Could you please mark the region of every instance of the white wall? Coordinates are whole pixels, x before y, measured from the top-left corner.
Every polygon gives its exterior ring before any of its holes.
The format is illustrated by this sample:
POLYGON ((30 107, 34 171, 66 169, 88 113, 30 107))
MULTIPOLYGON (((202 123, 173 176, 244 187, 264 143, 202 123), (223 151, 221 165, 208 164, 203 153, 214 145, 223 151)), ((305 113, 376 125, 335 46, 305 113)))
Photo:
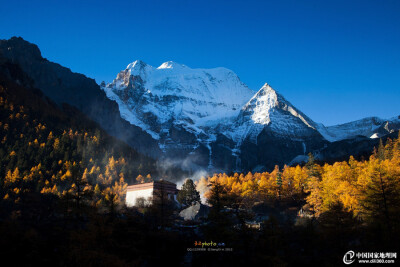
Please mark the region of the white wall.
POLYGON ((153 197, 153 188, 151 188, 147 189, 134 191, 128 191, 126 195, 126 205, 129 207, 135 206, 136 202, 136 199, 139 198, 143 197, 146 201, 149 197, 153 197))

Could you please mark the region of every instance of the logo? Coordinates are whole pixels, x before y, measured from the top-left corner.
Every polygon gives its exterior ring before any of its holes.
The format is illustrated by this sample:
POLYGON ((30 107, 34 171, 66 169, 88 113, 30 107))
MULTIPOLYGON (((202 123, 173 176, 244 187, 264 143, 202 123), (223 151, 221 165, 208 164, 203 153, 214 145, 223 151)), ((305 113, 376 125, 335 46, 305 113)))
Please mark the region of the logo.
POLYGON ((343 262, 348 265, 353 263, 356 259, 358 263, 395 263, 395 259, 397 259, 397 252, 359 252, 355 253, 355 252, 350 250, 346 253, 345 254, 343 258, 343 262))
POLYGON ((202 248, 205 247, 225 247, 225 243, 216 243, 212 241, 208 242, 195 241, 194 244, 196 246, 201 246, 202 248))
POLYGON ((353 251, 349 251, 346 253, 345 254, 343 258, 343 262, 346 264, 351 264, 356 260, 354 259, 353 259, 355 255, 355 252, 353 251))

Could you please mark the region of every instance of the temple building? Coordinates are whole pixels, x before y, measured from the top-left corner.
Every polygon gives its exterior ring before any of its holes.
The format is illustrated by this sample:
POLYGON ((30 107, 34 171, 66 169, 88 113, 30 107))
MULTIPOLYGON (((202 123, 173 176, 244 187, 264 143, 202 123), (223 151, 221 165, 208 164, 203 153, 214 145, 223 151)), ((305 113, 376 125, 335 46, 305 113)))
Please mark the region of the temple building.
POLYGON ((157 181, 132 185, 127 187, 126 200, 126 205, 129 207, 136 206, 137 200, 142 198, 146 201, 150 202, 156 197, 163 196, 173 201, 177 202, 177 195, 178 191, 176 184, 162 179, 157 181))

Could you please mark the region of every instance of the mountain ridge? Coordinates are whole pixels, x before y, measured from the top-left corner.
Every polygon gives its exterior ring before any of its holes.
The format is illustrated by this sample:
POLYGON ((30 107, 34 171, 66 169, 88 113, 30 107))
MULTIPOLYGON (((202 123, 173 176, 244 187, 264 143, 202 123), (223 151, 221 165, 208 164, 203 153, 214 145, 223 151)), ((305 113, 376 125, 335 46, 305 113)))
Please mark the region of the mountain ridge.
MULTIPOLYGON (((196 69, 171 61, 165 62, 156 68, 149 65, 142 61, 134 61, 121 71, 111 83, 97 85, 94 80, 81 74, 73 73, 67 68, 43 58, 38 47, 22 39, 13 37, 9 40, 0 40, 0 60, 8 60, 22 68, 35 87, 42 89, 44 94, 58 104, 66 103, 76 108, 98 123, 110 134, 124 141, 141 152, 164 161, 166 165, 171 163, 180 165, 191 170, 226 171, 271 170, 276 165, 282 166, 291 162, 298 156, 304 156, 311 152, 322 156, 321 160, 330 160, 335 158, 335 150, 329 148, 340 147, 347 142, 336 143, 348 139, 358 143, 359 136, 364 136, 362 149, 364 151, 374 144, 371 138, 379 138, 397 131, 400 127, 400 118, 385 120, 377 118, 366 118, 362 120, 334 126, 326 126, 315 122, 289 102, 277 91, 266 83, 258 92, 251 89, 232 71, 226 68, 196 69)), ((350 149, 346 148, 341 152, 340 157, 346 155, 350 149)))
MULTIPOLYGON (((301 149, 296 151, 302 155, 317 150, 316 143, 323 147, 330 143, 363 135, 368 137, 383 136, 391 132, 391 130, 381 130, 379 134, 374 132, 387 120, 377 118, 373 119, 367 118, 357 121, 335 126, 326 126, 315 122, 289 102, 285 97, 266 83, 257 91, 252 90, 245 85, 235 73, 226 68, 196 69, 171 61, 165 62, 156 68, 151 66, 140 60, 129 63, 126 69, 121 71, 112 82, 101 86, 109 98, 118 102, 122 116, 132 123, 140 126, 156 139, 164 153, 183 146, 188 150, 186 154, 193 154, 197 148, 202 147, 209 151, 208 160, 203 160, 203 166, 206 161, 208 170, 215 166, 213 162, 213 150, 217 149, 224 150, 223 157, 227 162, 236 162, 228 166, 238 169, 242 160, 240 154, 249 149, 241 145, 245 143, 247 147, 252 144, 259 145, 259 140, 262 133, 270 138, 287 146, 291 141, 300 142, 301 149), (172 127, 177 127, 181 133, 185 132, 187 140, 169 138, 172 127), (203 102, 205 98, 215 100, 213 108, 203 102), (217 105, 226 106, 226 110, 214 109, 217 105), (212 87, 215 81, 226 86, 212 87), (240 86, 232 86, 232 80, 237 81, 240 86), (159 101, 157 97, 169 99, 166 101, 159 101), (206 110, 211 110, 210 114, 206 114, 206 110), (180 106, 180 111, 173 110, 180 106), (222 97, 215 97, 219 93, 222 97)), ((392 131, 400 127, 396 122, 391 122, 392 127, 392 131)))

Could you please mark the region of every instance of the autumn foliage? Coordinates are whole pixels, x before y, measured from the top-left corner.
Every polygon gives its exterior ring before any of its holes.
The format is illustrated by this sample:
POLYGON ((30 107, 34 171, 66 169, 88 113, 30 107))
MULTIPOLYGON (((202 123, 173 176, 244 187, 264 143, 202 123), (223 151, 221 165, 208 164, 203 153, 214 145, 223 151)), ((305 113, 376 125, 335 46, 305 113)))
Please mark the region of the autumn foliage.
MULTIPOLYGON (((123 206, 127 182, 136 182, 135 177, 142 173, 151 172, 154 167, 154 161, 138 153, 121 142, 114 139, 97 127, 85 121, 75 120, 74 116, 66 117, 64 113, 32 92, 25 90, 26 98, 18 91, 24 88, 0 85, 0 199, 12 203, 19 203, 33 194, 40 194, 54 197, 64 203, 66 211, 78 210, 79 212, 86 206, 92 206, 101 211, 113 211, 123 206)), ((152 176, 148 175, 145 179, 150 180, 152 176)))
MULTIPOLYGON (((309 211, 315 218, 339 205, 347 212, 351 212, 354 217, 366 222, 378 219, 388 225, 398 222, 398 216, 400 209, 400 138, 393 140, 388 139, 385 146, 381 143, 368 160, 358 161, 352 157, 347 161, 321 165, 315 163, 312 154, 308 163, 304 166, 297 166, 293 167, 285 166, 280 170, 277 165, 272 172, 238 174, 228 175, 224 173, 201 179, 196 185, 204 190, 210 184, 222 186, 226 195, 235 195, 254 203, 260 201, 287 201, 291 200, 298 201, 305 200, 306 204, 302 207, 309 211)), ((205 193, 206 198, 210 198, 212 192, 208 189, 205 193)))

